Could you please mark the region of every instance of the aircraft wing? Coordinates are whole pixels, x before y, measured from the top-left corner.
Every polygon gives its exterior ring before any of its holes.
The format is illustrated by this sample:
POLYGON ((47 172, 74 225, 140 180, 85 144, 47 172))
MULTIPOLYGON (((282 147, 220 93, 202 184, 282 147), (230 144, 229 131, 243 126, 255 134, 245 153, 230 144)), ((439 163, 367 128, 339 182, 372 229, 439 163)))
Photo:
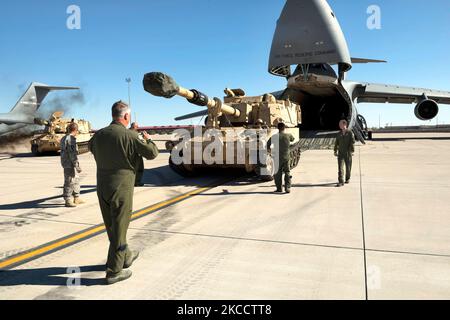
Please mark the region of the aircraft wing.
POLYGON ((418 103, 423 96, 424 95, 440 104, 450 104, 450 92, 446 91, 435 90, 420 88, 391 85, 366 83, 361 83, 357 86, 356 95, 358 103, 364 102, 369 103, 406 103, 404 104, 418 103))

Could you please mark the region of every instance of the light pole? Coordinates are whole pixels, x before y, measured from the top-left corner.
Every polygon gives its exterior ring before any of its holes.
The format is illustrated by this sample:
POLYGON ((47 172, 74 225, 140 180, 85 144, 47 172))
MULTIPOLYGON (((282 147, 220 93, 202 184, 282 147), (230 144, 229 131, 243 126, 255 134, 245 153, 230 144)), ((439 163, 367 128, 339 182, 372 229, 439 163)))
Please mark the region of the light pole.
POLYGON ((128 84, 128 102, 130 103, 128 103, 131 108, 131 93, 130 95, 131 89, 131 78, 126 78, 125 80, 128 84))

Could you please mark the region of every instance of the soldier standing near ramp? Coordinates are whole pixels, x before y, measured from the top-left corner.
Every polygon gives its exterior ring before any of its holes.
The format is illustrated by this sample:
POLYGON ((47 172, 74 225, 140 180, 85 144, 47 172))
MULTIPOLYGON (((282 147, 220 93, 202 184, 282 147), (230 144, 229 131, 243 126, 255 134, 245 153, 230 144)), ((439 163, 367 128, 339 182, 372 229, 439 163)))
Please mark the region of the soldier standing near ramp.
POLYGON ((78 134, 78 125, 72 121, 67 128, 67 135, 61 139, 61 152, 60 156, 61 160, 61 164, 64 169, 64 190, 63 195, 66 207, 74 207, 85 202, 80 199, 80 191, 79 178, 78 174, 82 171, 79 164, 78 157, 78 151, 76 137, 78 134))
POLYGON ((97 165, 97 193, 102 214, 110 243, 107 262, 106 279, 107 284, 111 284, 128 279, 132 274, 130 270, 122 270, 130 267, 139 254, 137 251, 132 251, 128 248, 126 237, 131 215, 133 203, 133 195, 135 179, 135 164, 140 155, 150 160, 156 158, 158 154, 158 150, 155 144, 150 140, 150 136, 146 133, 143 134, 145 141, 140 140, 137 132, 127 129, 131 119, 131 110, 126 103, 119 101, 113 105, 112 110, 113 121, 109 126, 98 131, 90 141, 89 147, 95 158, 97 165))
MULTIPOLYGON (((137 161, 135 165, 136 177, 135 182, 135 186, 139 187, 144 186, 144 183, 142 183, 142 179, 144 172, 144 164, 143 157, 139 156, 137 161)), ((133 122, 130 127, 130 130, 134 130, 132 131, 138 132, 138 137, 142 140, 146 141, 145 140, 141 135, 138 130, 139 128, 138 124, 135 122, 133 122)))
POLYGON ((285 178, 285 189, 286 193, 290 193, 291 185, 290 160, 290 144, 295 141, 294 135, 285 132, 285 124, 281 121, 278 126, 279 133, 271 137, 268 142, 268 147, 276 143, 278 144, 278 154, 273 155, 276 157, 278 156, 278 170, 274 177, 277 190, 274 192, 279 193, 283 192, 282 187, 282 177, 284 172, 285 178))
POLYGON ((345 166, 345 183, 347 184, 350 182, 352 165, 352 157, 354 153, 354 149, 355 139, 353 133, 347 129, 347 124, 348 124, 346 120, 340 120, 339 126, 341 130, 337 135, 334 150, 334 154, 338 159, 338 181, 337 187, 341 187, 344 186, 344 164, 345 166))

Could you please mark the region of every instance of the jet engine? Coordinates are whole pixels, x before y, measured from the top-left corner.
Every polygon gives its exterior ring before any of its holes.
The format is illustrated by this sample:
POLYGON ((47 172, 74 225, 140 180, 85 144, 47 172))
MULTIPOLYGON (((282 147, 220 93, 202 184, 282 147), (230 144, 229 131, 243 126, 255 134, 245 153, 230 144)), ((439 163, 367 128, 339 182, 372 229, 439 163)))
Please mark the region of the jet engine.
POLYGON ((429 99, 425 96, 423 96, 415 108, 415 115, 418 119, 423 120, 430 120, 436 117, 439 111, 439 108, 437 103, 433 100, 429 99))

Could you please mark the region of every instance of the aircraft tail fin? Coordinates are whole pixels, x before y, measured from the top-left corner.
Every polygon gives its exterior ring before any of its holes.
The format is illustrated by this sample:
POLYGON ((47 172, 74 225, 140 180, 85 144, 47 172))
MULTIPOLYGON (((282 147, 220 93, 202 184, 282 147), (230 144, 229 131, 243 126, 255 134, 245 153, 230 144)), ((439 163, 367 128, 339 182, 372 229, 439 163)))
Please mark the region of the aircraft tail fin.
POLYGON ((11 109, 10 113, 15 113, 34 114, 37 109, 38 109, 45 98, 50 91, 63 90, 77 90, 80 88, 74 87, 50 86, 44 84, 33 82, 18 101, 15 106, 11 109))

